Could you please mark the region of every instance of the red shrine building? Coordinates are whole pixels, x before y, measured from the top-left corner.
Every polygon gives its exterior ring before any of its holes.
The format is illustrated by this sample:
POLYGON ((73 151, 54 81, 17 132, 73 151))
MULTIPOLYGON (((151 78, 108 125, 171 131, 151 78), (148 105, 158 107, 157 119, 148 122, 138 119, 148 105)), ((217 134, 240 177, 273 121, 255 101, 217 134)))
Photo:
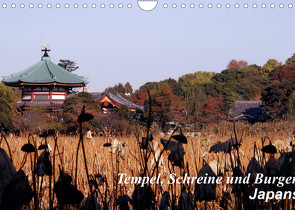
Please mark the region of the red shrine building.
POLYGON ((127 107, 129 111, 134 111, 132 112, 140 113, 144 111, 144 107, 138 105, 128 100, 121 96, 118 92, 105 90, 104 92, 96 92, 90 93, 93 97, 93 98, 99 102, 100 106, 100 107, 104 113, 107 113, 114 109, 119 108, 121 108, 123 105, 127 107))
MULTIPOLYGON (((106 90, 102 92, 89 92, 96 101, 98 101, 99 106, 101 110, 105 113, 109 113, 114 110, 123 106, 125 106, 129 109, 127 110, 130 111, 137 113, 143 113, 144 111, 144 107, 136 104, 132 102, 121 96, 118 92, 106 90)), ((73 92, 67 97, 71 97, 76 96, 79 94, 77 92, 73 92)))
POLYGON ((84 88, 88 82, 85 78, 72 73, 60 67, 56 64, 52 62, 48 54, 49 50, 45 45, 45 49, 41 50, 45 53, 44 54, 40 61, 32 66, 24 70, 9 76, 4 77, 2 81, 5 85, 13 87, 17 87, 21 96, 21 101, 17 102, 19 106, 24 109, 31 106, 41 106, 46 107, 52 110, 60 108, 70 92, 75 88, 82 87, 84 88))

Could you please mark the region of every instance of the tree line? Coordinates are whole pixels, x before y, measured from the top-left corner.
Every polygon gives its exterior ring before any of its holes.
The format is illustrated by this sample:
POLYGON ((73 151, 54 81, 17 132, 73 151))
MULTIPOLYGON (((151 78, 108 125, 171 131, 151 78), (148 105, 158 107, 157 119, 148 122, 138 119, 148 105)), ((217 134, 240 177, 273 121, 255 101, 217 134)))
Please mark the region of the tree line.
POLYGON ((269 59, 263 66, 255 65, 248 65, 247 61, 239 60, 232 60, 228 63, 227 68, 223 70, 219 73, 200 71, 182 76, 177 80, 171 78, 158 82, 148 82, 142 86, 132 94, 133 102, 144 105, 146 97, 146 90, 150 91, 154 100, 155 110, 165 106, 165 102, 172 102, 165 113, 169 116, 171 121, 175 118, 174 111, 185 113, 185 122, 192 123, 209 123, 218 122, 225 117, 233 106, 235 101, 242 100, 262 100, 265 107, 265 112, 270 115, 276 120, 295 120, 295 53, 289 58, 283 64, 275 59, 269 59))
MULTIPOLYGON (((228 64, 226 68, 219 73, 214 72, 200 71, 193 73, 183 75, 177 80, 171 78, 158 82, 147 82, 138 89, 134 91, 129 82, 124 85, 121 83, 107 89, 111 91, 116 91, 124 97, 139 105, 144 106, 147 111, 149 104, 152 104, 152 117, 162 128, 169 122, 196 124, 202 124, 219 122, 228 115, 229 109, 233 107, 235 101, 240 100, 262 100, 266 113, 271 115, 276 120, 295 120, 295 53, 283 63, 271 58, 262 66, 253 64, 249 65, 245 60, 231 60, 228 64)), ((0 129, 13 129, 16 125, 29 128, 30 124, 28 119, 32 118, 32 123, 35 122, 34 117, 42 118, 40 114, 40 109, 31 109, 26 121, 21 121, 22 118, 16 116, 21 113, 23 117, 26 113, 21 112, 16 103, 21 99, 17 91, 0 83, 0 129)), ((82 93, 75 97, 70 98, 65 101, 63 107, 64 112, 62 117, 63 121, 57 124, 53 121, 51 127, 58 126, 63 128, 64 121, 68 123, 68 127, 74 126, 71 120, 76 116, 80 107, 76 105, 87 104, 88 108, 97 112, 99 116, 95 122, 98 127, 103 130, 103 122, 113 121, 110 119, 102 119, 106 117, 100 112, 98 103, 94 100, 90 94, 82 93)), ((113 113, 111 118, 118 119, 124 118, 125 122, 115 125, 123 127, 132 121, 133 114, 128 112, 127 106, 122 108, 113 113)), ((72 72, 77 69, 75 62, 66 60, 59 65, 72 72)))

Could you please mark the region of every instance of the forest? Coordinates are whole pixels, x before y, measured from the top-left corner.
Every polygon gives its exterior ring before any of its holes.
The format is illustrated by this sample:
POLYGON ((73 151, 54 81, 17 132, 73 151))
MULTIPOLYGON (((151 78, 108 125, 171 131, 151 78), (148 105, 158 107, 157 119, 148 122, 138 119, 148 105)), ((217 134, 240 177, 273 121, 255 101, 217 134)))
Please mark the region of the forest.
POLYGON ((147 96, 147 89, 151 92, 154 108, 158 122, 173 121, 190 123, 199 125, 219 122, 226 118, 230 108, 232 108, 235 101, 244 100, 262 100, 264 105, 264 110, 267 114, 271 115, 273 120, 294 120, 295 115, 295 94, 294 90, 295 86, 295 53, 289 58, 283 64, 275 59, 269 59, 263 66, 253 65, 248 65, 247 61, 239 60, 232 60, 228 63, 227 68, 221 71, 220 73, 200 71, 182 76, 177 80, 171 78, 158 82, 148 82, 140 87, 139 89, 133 92, 129 82, 124 85, 120 83, 107 89, 117 91, 124 97, 126 92, 132 92, 131 97, 132 101, 140 105, 145 105, 147 96))

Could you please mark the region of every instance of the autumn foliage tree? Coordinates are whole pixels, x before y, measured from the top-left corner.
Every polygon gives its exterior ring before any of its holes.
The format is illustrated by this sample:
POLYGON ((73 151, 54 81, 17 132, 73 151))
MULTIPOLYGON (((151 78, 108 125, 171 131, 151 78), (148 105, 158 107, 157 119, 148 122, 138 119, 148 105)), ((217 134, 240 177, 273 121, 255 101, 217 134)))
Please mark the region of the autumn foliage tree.
POLYGON ((164 131, 165 125, 167 122, 172 121, 178 123, 182 123, 185 121, 184 112, 184 107, 182 102, 182 98, 173 94, 171 87, 163 86, 151 91, 152 105, 153 117, 155 120, 161 127, 164 131))
POLYGON ((207 100, 202 107, 201 110, 200 122, 208 124, 212 123, 216 123, 220 122, 225 115, 224 114, 224 110, 222 97, 212 97, 207 100))
POLYGON ((235 59, 234 59, 230 61, 227 66, 227 69, 237 69, 239 70, 248 65, 248 62, 243 60, 239 60, 239 61, 235 59))
POLYGON ((148 95, 147 90, 140 89, 136 91, 132 96, 132 102, 141 106, 144 106, 147 99, 148 99, 148 95))
POLYGON ((273 79, 277 80, 281 82, 294 82, 295 80, 295 64, 291 64, 293 65, 288 65, 283 67, 279 70, 274 73, 273 78, 273 79))
POLYGON ((274 72, 272 79, 273 79, 272 84, 267 87, 263 93, 263 100, 265 104, 265 110, 271 115, 276 118, 285 119, 294 118, 294 102, 295 80, 295 64, 290 65, 286 65, 274 72))

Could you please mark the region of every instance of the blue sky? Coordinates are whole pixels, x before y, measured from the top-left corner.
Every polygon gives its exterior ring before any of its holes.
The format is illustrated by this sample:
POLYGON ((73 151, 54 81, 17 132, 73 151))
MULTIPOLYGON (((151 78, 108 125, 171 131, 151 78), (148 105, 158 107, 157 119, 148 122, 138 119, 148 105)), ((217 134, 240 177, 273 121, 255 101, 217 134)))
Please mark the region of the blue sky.
MULTIPOLYGON (((50 56, 56 64, 60 58, 74 60, 80 68, 74 73, 87 77, 92 91, 101 91, 120 82, 125 84, 128 80, 135 89, 149 81, 159 81, 170 77, 176 79, 184 74, 200 71, 212 71, 219 72, 224 69, 231 59, 244 59, 250 64, 262 65, 271 57, 283 62, 295 52, 295 29, 294 25, 295 15, 295 8, 288 8, 288 2, 284 1, 284 9, 279 8, 279 1, 273 1, 277 8, 271 9, 269 1, 210 1, 174 1, 178 6, 175 10, 171 6, 171 1, 159 1, 157 8, 149 13, 139 9, 135 0, 125 1, 94 1, 97 5, 96 9, 91 8, 92 1, 62 1, 50 1, 53 6, 58 2, 63 6, 59 9, 42 7, 42 9, 37 8, 38 1, 30 1, 36 5, 33 9, 28 8, 28 1, 23 1, 26 7, 21 9, 17 0, 15 9, 7 8, 0 8, 0 52, 1 64, 0 75, 5 76, 22 70, 32 65, 40 60, 41 54, 40 50, 44 43, 48 44, 51 50, 50 56), (100 3, 105 3, 107 7, 111 2, 116 6, 112 9, 108 8, 103 9, 99 8, 100 3), (233 8, 235 2, 240 2, 240 9, 233 8), (85 2, 89 5, 86 10, 80 6, 85 2), (79 3, 79 9, 73 9, 73 3, 79 3), (180 8, 180 3, 184 3, 188 6, 184 9, 180 8), (188 7, 190 3, 195 3, 196 7, 192 9, 188 7), (242 7, 244 3, 250 4, 248 10, 242 7), (205 9, 198 8, 199 3, 204 3, 205 9), (225 3, 231 3, 231 9, 225 8, 225 3), (64 8, 65 2, 71 4, 69 9, 64 8), (132 9, 125 8, 129 2, 133 5, 132 9), (162 5, 166 2, 170 5, 166 10, 162 5), (267 3, 267 8, 261 8, 261 3, 267 3), (254 2, 259 6, 255 9, 251 8, 254 2), (214 4, 212 9, 207 8, 208 3, 214 4), (217 3, 223 4, 221 9, 216 8, 217 3), (118 8, 118 3, 123 3, 123 9, 118 8)), ((10 7, 11 1, 0 1, 0 7, 5 2, 10 7)), ((45 7, 47 2, 42 1, 45 7)))

